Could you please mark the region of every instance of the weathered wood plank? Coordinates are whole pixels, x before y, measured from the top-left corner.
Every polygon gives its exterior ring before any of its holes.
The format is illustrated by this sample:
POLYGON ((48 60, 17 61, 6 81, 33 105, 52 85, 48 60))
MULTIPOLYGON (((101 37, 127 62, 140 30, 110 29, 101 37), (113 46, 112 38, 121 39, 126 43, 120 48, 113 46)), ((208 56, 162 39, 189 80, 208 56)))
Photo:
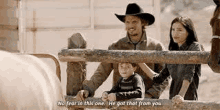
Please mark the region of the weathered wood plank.
POLYGON ((6 50, 12 52, 18 52, 18 51, 17 47, 19 38, 18 35, 18 9, 17 11, 18 5, 18 0, 1 0, 0 3, 0 46, 2 50, 6 50))
POLYGON ((19 13, 17 12, 16 8, 2 8, 4 9, 0 9, 0 25, 18 25, 18 19, 16 15, 19 13))
POLYGON ((128 3, 137 2, 135 3, 140 4, 141 7, 152 6, 153 4, 153 0, 95 0, 94 5, 96 8, 109 7, 123 7, 125 9, 128 3))
MULTIPOLYGON (((16 31, 18 30, 18 25, 1 25, 0 23, 0 30, 8 30, 13 31, 11 30, 16 31)), ((1 36, 1 35, 0 34, 0 36, 1 36)))
POLYGON ((220 103, 214 102, 208 102, 190 101, 185 101, 182 103, 177 105, 173 105, 172 101, 167 99, 151 99, 137 100, 118 101, 112 102, 104 102, 99 98, 87 98, 85 101, 79 102, 75 99, 76 98, 71 96, 67 96, 65 97, 66 101, 66 105, 70 108, 73 108, 78 107, 83 108, 102 109, 121 109, 140 110, 144 110, 148 109, 153 110, 170 110, 174 109, 191 110, 218 110, 220 107, 220 103), (98 103, 102 105, 97 105, 98 103))
POLYGON ((16 15, 17 11, 16 8, 1 8, 0 11, 1 15, 0 13, 1 16, 10 17, 17 17, 17 13, 16 15))
POLYGON ((179 64, 207 64, 208 58, 210 52, 187 51, 151 51, 131 50, 103 50, 93 49, 95 50, 87 49, 62 49, 58 54, 59 59, 64 62, 71 61, 80 61, 99 62, 107 62, 111 63, 122 62, 139 62, 156 63, 179 64))
POLYGON ((0 39, 1 41, 6 40, 4 41, 9 40, 7 41, 13 40, 18 41, 19 39, 18 34, 18 30, 10 29, 9 27, 6 29, 5 30, 6 27, 1 28, 1 25, 0 28, 0 38, 3 38, 1 39, 0 39))
POLYGON ((1 38, 0 41, 0 46, 1 50, 4 50, 12 52, 18 52, 18 47, 17 49, 18 41, 19 40, 7 39, 7 37, 4 38, 1 38))
POLYGON ((31 10, 27 10, 27 16, 26 14, 27 20, 27 28, 33 27, 33 25, 34 23, 37 28, 50 28, 75 27, 86 27, 90 26, 90 13, 89 8, 87 9, 45 9, 31 10))
MULTIPOLYGON (((66 94, 69 95, 75 95, 79 92, 78 91, 82 89, 82 84, 86 77, 86 62, 67 62, 67 70, 66 68, 67 77, 66 94)), ((68 39, 68 49, 72 49, 79 48, 85 49, 87 45, 86 41, 85 40, 81 34, 80 33, 76 33, 74 34, 69 38, 68 39)))
POLYGON ((89 8, 89 4, 90 0, 51 0, 53 1, 49 0, 27 0, 27 8, 30 9, 37 9, 35 10, 40 9, 64 9, 79 8, 87 8, 85 7, 89 8))
POLYGON ((0 9, 5 8, 14 8, 18 6, 18 1, 20 0, 0 0, 0 9))

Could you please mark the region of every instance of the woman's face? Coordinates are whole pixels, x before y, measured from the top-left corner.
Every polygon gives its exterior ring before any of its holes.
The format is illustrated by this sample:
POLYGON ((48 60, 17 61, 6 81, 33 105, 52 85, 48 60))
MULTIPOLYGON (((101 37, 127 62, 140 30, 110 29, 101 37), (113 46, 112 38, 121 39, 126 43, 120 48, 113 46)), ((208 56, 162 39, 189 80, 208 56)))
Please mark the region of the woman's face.
POLYGON ((181 23, 177 22, 172 25, 172 30, 171 31, 172 37, 175 43, 177 43, 180 47, 184 42, 185 44, 186 38, 187 40, 188 32, 187 31, 181 23))

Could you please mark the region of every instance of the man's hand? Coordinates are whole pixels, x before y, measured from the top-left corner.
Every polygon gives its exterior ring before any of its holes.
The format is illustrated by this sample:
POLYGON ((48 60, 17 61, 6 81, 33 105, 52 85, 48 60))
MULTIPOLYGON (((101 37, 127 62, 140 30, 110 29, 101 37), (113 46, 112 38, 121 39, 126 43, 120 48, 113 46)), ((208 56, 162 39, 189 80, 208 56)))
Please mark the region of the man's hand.
POLYGON ((178 95, 177 95, 173 97, 172 100, 173 105, 179 104, 183 102, 184 100, 184 98, 182 96, 178 95))
POLYGON ((77 93, 76 98, 78 101, 83 101, 88 97, 89 93, 89 91, 85 90, 81 90, 77 93))
POLYGON ((110 93, 108 96, 108 100, 111 101, 116 101, 116 94, 114 93, 110 93))
POLYGON ((107 92, 103 92, 102 97, 102 101, 108 101, 108 93, 107 92))

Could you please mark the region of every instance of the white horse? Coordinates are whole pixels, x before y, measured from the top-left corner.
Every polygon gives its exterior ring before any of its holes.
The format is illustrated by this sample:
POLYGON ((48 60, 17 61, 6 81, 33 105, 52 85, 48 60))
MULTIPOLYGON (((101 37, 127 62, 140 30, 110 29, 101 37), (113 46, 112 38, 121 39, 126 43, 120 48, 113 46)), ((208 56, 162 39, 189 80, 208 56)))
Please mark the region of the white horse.
POLYGON ((29 110, 61 110, 66 109, 65 106, 59 106, 57 105, 58 101, 63 101, 64 103, 64 96, 62 92, 61 84, 58 78, 55 73, 54 74, 47 65, 37 57, 30 55, 18 55, 3 51, 0 51, 0 109, 3 110, 9 110, 14 109, 18 110, 22 109, 29 110))

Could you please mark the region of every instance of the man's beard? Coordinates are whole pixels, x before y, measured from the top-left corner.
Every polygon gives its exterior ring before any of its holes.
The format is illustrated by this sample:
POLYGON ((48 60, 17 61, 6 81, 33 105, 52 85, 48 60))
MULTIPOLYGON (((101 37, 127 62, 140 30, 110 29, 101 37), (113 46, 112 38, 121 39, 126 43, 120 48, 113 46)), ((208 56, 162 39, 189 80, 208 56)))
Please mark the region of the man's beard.
POLYGON ((139 34, 132 34, 134 35, 130 35, 133 36, 137 36, 139 34))
POLYGON ((131 33, 133 34, 128 33, 130 37, 131 36, 137 36, 139 34, 135 33, 131 33))

